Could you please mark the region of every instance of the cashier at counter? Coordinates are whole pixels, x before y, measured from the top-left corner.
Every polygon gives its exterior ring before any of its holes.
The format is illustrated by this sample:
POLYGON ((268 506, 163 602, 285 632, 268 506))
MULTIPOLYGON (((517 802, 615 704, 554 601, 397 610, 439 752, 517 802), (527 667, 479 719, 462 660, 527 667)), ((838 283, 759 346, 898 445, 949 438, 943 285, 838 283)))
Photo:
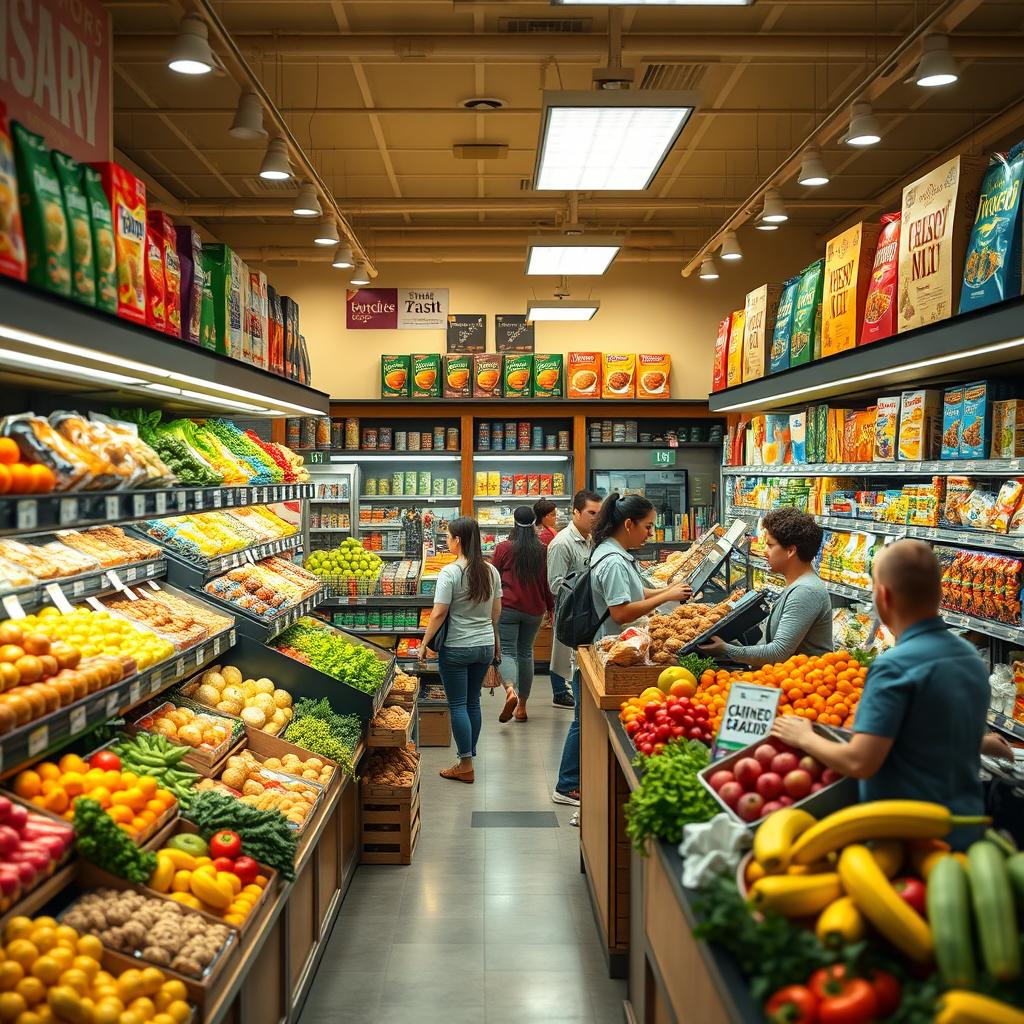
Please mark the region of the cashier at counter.
MULTIPOLYGON (((920 540, 902 540, 882 549, 873 566, 874 600, 878 615, 896 638, 895 646, 879 655, 869 670, 855 717, 854 734, 849 743, 837 743, 817 734, 808 719, 792 716, 776 718, 772 734, 844 775, 859 779, 860 800, 911 799, 937 802, 960 815, 983 815, 983 788, 979 777, 980 753, 1013 757, 1002 738, 986 732, 986 714, 989 702, 988 670, 975 648, 952 632, 940 616, 941 569, 930 547, 920 540)), ((962 828, 947 838, 955 846, 964 846, 974 838, 973 830, 962 828)))

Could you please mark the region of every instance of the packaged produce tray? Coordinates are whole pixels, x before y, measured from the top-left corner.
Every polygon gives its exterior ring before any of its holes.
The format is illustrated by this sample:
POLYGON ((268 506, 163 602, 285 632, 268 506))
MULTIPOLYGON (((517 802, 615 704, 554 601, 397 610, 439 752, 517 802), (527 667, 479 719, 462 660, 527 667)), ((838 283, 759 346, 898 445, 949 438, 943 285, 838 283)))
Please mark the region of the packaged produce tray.
POLYGON ((718 636, 727 642, 740 638, 750 629, 758 625, 767 618, 771 610, 765 590, 751 590, 740 596, 729 613, 712 627, 679 650, 679 656, 698 651, 699 645, 705 643, 713 636, 718 636))
MULTIPOLYGON (((204 739, 199 746, 166 733, 169 739, 192 747, 191 751, 183 758, 181 763, 202 774, 208 775, 217 766, 235 749, 244 746, 244 733, 237 735, 238 718, 213 710, 194 713, 192 719, 183 723, 174 722, 175 726, 186 727, 196 719, 200 719, 199 729, 206 728, 206 719, 227 729, 227 737, 216 745, 212 745, 204 739)), ((143 710, 126 723, 125 730, 131 736, 141 731, 150 732, 155 731, 142 723, 147 720, 154 722, 158 719, 166 718, 179 709, 172 701, 163 700, 143 710)))

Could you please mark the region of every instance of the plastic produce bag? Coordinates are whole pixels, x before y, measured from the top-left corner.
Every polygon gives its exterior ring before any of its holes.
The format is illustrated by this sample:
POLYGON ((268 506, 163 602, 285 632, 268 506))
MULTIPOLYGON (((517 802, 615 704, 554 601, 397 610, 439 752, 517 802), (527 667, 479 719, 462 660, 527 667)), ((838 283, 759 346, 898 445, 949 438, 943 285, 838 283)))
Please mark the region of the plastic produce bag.
POLYGON ((734 872, 752 841, 751 834, 745 825, 732 819, 724 812, 718 814, 708 822, 684 825, 683 839, 677 850, 684 861, 682 880, 683 886, 690 889, 699 889, 704 887, 717 876, 729 872, 734 872))

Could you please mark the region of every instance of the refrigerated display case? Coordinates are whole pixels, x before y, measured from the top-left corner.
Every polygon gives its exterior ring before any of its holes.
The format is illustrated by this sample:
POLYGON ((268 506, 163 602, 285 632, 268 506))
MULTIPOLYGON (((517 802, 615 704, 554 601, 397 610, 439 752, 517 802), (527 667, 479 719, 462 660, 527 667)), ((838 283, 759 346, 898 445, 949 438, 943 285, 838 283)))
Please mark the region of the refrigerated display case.
POLYGON ((352 533, 354 485, 356 468, 352 463, 325 462, 307 465, 314 488, 314 497, 304 506, 303 537, 304 552, 332 549, 352 533))

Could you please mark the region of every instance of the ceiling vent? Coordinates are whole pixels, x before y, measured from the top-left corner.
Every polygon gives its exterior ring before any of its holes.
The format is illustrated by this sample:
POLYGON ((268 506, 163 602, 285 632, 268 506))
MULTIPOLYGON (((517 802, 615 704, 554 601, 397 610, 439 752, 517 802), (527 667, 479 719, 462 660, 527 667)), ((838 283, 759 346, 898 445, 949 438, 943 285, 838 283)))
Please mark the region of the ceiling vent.
POLYGON ((498 32, 513 34, 577 34, 586 33, 591 30, 592 18, 526 18, 498 17, 498 32))
POLYGON ((244 178, 244 185, 256 196, 276 195, 294 195, 296 191, 296 185, 294 180, 276 180, 266 179, 258 177, 244 178))
POLYGON ((639 74, 639 89, 648 90, 697 90, 702 81, 708 65, 684 63, 648 63, 639 74))
POLYGON ((532 178, 520 178, 519 189, 521 191, 532 191, 532 178))

